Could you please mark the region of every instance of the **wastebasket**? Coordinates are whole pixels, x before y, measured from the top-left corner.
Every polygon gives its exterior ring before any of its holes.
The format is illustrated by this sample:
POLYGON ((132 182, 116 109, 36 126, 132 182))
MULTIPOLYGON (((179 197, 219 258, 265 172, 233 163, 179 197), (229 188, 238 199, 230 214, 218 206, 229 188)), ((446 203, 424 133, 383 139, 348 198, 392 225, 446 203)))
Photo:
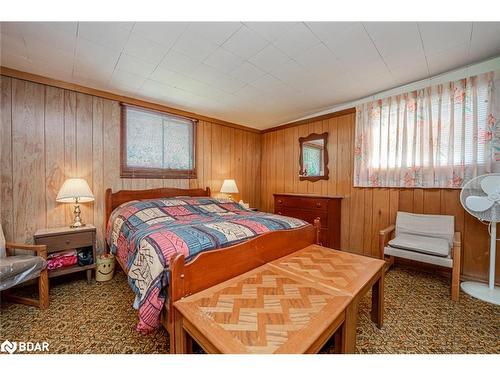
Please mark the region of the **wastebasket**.
POLYGON ((97 256, 96 269, 96 281, 101 282, 110 281, 113 277, 115 265, 115 258, 113 254, 102 254, 97 256))

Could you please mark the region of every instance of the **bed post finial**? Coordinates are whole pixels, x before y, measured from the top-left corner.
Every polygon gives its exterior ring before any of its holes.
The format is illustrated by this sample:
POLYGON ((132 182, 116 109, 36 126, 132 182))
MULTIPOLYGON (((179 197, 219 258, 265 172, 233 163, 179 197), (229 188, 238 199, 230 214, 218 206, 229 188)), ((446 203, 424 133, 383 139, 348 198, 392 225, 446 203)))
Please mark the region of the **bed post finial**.
POLYGON ((320 219, 318 216, 314 221, 315 232, 316 244, 321 245, 320 240, 320 230, 321 226, 320 219))

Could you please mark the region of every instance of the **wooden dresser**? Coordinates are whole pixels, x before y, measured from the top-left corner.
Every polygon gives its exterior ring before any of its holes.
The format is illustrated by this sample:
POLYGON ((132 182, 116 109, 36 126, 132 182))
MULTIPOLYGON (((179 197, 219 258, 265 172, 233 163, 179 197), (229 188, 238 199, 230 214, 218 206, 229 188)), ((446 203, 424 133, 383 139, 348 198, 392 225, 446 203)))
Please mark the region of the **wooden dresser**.
POLYGON ((279 193, 274 193, 274 211, 276 214, 298 218, 306 221, 310 223, 314 222, 315 218, 320 218, 321 224, 320 240, 323 246, 336 249, 340 249, 340 231, 341 209, 342 196, 328 196, 305 194, 279 193))

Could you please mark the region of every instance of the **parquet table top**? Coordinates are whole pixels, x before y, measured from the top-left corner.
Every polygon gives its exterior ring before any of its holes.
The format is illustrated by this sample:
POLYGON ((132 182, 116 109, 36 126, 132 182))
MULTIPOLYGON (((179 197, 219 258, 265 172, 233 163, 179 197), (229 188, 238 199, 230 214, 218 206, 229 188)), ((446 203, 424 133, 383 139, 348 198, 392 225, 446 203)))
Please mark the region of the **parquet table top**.
POLYGON ((266 264, 249 272, 183 299, 175 302, 175 306, 182 314, 184 319, 194 327, 219 351, 225 353, 291 353, 306 352, 320 337, 327 330, 339 320, 343 321, 343 314, 352 297, 345 293, 322 285, 274 266, 266 264))
POLYGON ((291 272, 295 275, 299 275, 317 284, 353 295, 359 293, 362 289, 371 279, 384 265, 384 261, 382 260, 357 255, 322 247, 317 245, 311 245, 303 249, 284 257, 271 262, 269 264, 285 271, 291 272))

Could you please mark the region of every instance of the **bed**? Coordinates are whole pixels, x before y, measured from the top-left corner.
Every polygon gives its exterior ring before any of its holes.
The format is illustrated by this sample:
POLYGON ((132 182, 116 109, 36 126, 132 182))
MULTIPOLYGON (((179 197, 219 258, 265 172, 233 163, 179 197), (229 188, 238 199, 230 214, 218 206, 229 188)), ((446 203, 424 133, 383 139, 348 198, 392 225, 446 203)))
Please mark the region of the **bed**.
MULTIPOLYGON (((247 241, 266 233, 279 232, 293 232, 296 237, 310 238, 312 232, 317 234, 318 222, 316 228, 299 219, 248 210, 233 201, 210 197, 210 189, 189 189, 162 188, 145 190, 123 190, 113 193, 111 189, 107 189, 105 198, 106 250, 114 253, 118 263, 127 275, 129 283, 136 296, 134 303, 139 312, 139 322, 136 329, 143 334, 158 328, 160 322, 172 335, 173 329, 171 298, 171 293, 168 275, 170 260, 181 254, 188 262, 199 254, 212 250, 223 248, 240 248, 247 241)), ((208 268, 205 274, 196 277, 209 278, 214 277, 208 268)))

